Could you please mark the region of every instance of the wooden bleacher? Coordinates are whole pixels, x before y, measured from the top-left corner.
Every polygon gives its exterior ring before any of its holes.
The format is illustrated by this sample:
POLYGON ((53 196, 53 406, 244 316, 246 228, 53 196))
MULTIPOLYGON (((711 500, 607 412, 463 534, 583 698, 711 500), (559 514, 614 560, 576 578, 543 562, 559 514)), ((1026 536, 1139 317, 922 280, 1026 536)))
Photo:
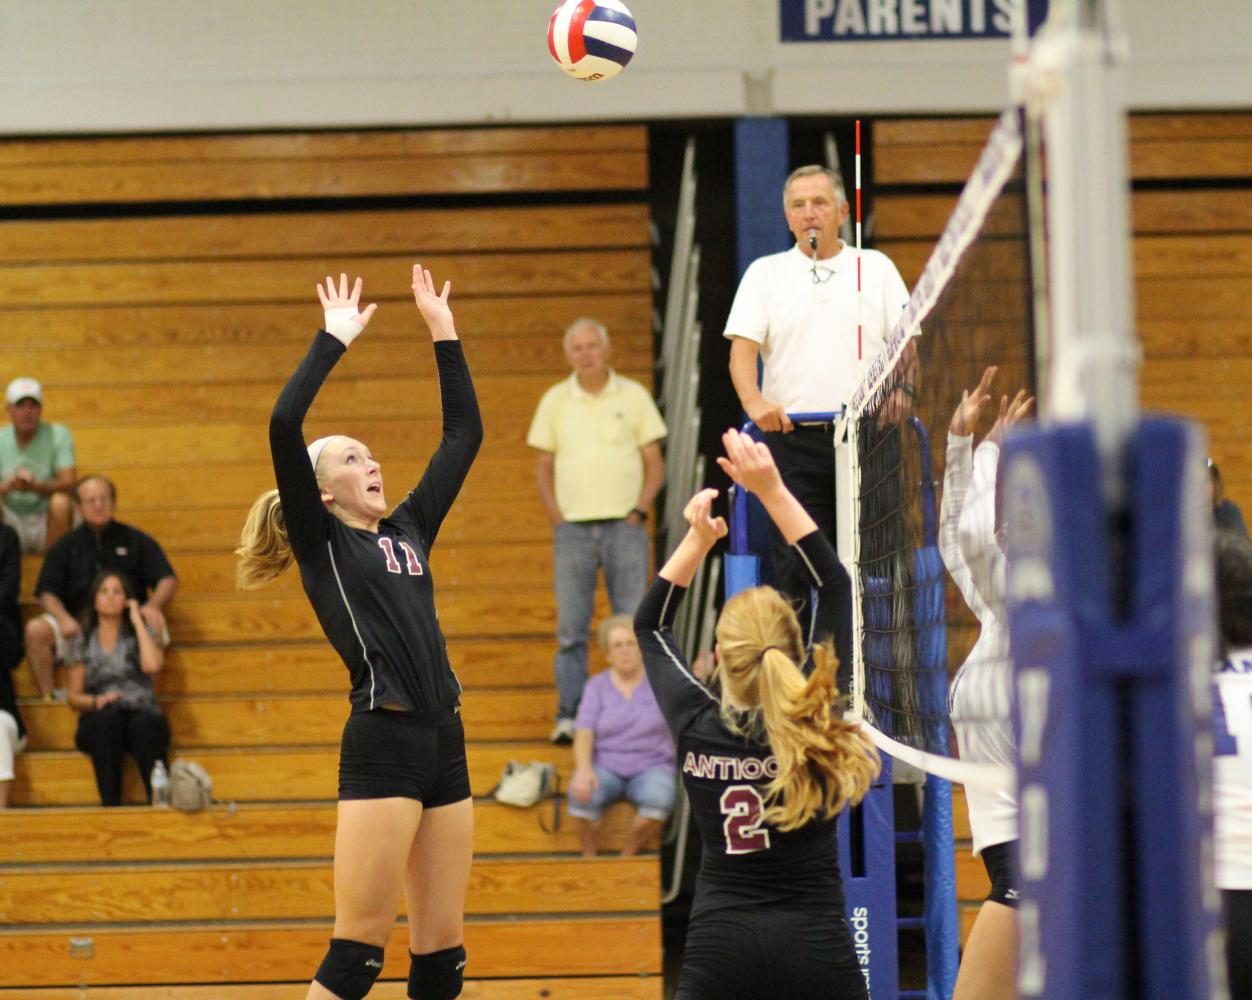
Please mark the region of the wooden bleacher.
MULTIPOLYGON (((597 315, 611 328, 618 370, 648 381, 652 364, 646 129, 565 127, 0 142, 0 171, 9 201, 48 217, 0 224, 0 292, 9 308, 0 372, 36 375, 46 386, 44 417, 73 428, 80 473, 105 472, 119 485, 118 518, 150 531, 164 545, 182 581, 169 618, 175 640, 160 687, 178 755, 200 760, 214 778, 215 805, 194 816, 144 807, 138 774, 128 770, 123 808, 99 809, 88 759, 73 749, 74 715, 62 705, 38 703, 24 667, 15 674, 31 739, 0 822, 0 997, 90 1000, 255 1000, 302 996, 330 937, 337 744, 347 709, 345 671, 323 639, 293 572, 262 591, 236 592, 231 554, 248 504, 272 483, 265 430, 272 401, 321 321, 312 285, 326 273, 361 273, 380 313, 331 378, 308 419, 307 434, 350 433, 371 443, 393 503, 416 481, 438 436, 439 402, 432 352, 407 286, 414 261, 453 281, 453 304, 484 412, 485 446, 431 557, 451 660, 463 684, 471 786, 476 799, 475 864, 467 910, 468 1000, 655 1000, 662 995, 658 859, 581 858, 569 816, 550 834, 539 825, 552 809, 515 810, 487 797, 508 759, 550 760, 567 782, 573 755, 546 742, 553 714, 550 530, 536 497, 525 430, 541 391, 567 373, 559 335, 574 316, 597 315), (493 201, 495 195, 534 195, 527 207, 493 201)), ((401 997, 408 963, 401 920, 373 997, 401 997)), ((605 851, 620 849, 630 814, 620 807, 606 816, 605 851)), ((23 559, 23 592, 29 612, 39 559, 23 559)))
MULTIPOLYGON (((1136 331, 1145 351, 1139 386, 1144 409, 1175 413, 1200 421, 1209 436, 1211 453, 1222 470, 1227 492, 1245 512, 1252 511, 1252 431, 1246 399, 1252 376, 1252 216, 1252 114, 1133 114, 1129 122, 1136 331)), ((880 120, 873 128, 875 246, 894 258, 910 288, 917 279, 995 122, 989 118, 880 120)), ((964 795, 954 787, 958 890, 963 943, 989 887, 983 864, 972 855, 964 795)), ((978 631, 959 600, 949 603, 949 658, 953 669, 963 661, 978 631)))

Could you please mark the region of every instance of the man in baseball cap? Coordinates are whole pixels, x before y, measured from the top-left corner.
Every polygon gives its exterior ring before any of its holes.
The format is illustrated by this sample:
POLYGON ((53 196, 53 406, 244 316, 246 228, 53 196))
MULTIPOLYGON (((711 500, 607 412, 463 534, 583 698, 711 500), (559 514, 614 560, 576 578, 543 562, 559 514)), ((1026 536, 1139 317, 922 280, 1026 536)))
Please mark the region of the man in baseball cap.
POLYGON ((11 423, 0 429, 0 509, 4 520, 18 532, 23 552, 42 552, 70 529, 73 509, 71 497, 76 479, 76 464, 72 436, 64 425, 42 421, 43 388, 36 379, 24 376, 12 379, 5 391, 6 407, 11 423))

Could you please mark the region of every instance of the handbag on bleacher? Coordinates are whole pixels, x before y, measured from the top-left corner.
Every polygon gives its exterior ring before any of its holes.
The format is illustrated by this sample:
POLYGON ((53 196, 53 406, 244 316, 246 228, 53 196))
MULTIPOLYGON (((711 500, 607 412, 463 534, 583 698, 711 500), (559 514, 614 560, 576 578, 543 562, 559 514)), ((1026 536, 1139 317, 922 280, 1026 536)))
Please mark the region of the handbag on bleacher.
POLYGON ((534 806, 553 793, 555 786, 555 770, 550 763, 535 761, 527 762, 509 761, 506 765, 500 780, 492 794, 495 800, 503 804, 524 808, 534 806))
POLYGON ((212 803, 212 779, 202 766, 196 762, 184 759, 175 760, 170 769, 170 806, 184 812, 198 812, 212 803))

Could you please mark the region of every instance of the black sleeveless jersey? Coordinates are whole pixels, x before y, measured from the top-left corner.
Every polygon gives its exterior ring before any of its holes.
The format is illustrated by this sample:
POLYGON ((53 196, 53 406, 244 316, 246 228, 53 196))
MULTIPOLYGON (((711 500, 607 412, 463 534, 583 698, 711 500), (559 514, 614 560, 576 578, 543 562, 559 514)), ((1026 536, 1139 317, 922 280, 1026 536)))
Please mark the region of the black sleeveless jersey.
MULTIPOLYGON (((635 625, 650 684, 675 739, 682 778, 704 849, 691 917, 726 908, 782 905, 790 908, 843 909, 834 819, 814 819, 799 829, 783 832, 761 822, 766 786, 777 773, 777 764, 762 726, 742 736, 731 731, 721 717, 718 698, 690 670, 670 628, 686 590, 658 577, 645 595, 636 614, 635 625)), ((816 599, 810 602, 806 638, 809 646, 830 638, 836 609, 828 589, 836 574, 837 556, 821 532, 812 532, 793 545, 817 588, 816 599)), ((811 655, 802 667, 807 674, 812 668, 811 655)))
POLYGON ((320 386, 345 351, 340 341, 321 331, 277 400, 270 422, 270 446, 284 518, 305 591, 326 635, 350 671, 352 711, 366 711, 385 703, 400 704, 420 713, 457 704, 461 688, 450 666, 435 609, 433 584, 428 557, 442 522, 452 506, 482 440, 482 424, 471 379, 459 340, 434 343, 442 404, 443 436, 418 485, 379 525, 378 533, 350 527, 325 510, 302 435, 302 422, 320 386))

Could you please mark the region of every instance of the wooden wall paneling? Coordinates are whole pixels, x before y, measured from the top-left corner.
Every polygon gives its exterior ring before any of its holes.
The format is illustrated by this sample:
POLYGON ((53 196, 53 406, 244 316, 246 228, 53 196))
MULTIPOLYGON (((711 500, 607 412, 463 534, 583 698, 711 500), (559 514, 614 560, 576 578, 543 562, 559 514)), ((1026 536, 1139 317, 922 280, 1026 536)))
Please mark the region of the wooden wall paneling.
POLYGON ((360 255, 407 254, 418 260, 427 253, 468 254, 480 252, 591 249, 649 246, 648 209, 644 203, 600 205, 507 206, 448 208, 200 214, 131 218, 20 220, 0 222, 0 265, 62 262, 66 263, 238 259, 296 259, 312 256, 350 259, 360 255))
POLYGON ((0 180, 10 204, 110 203, 438 194, 641 189, 647 185, 647 132, 642 126, 380 131, 373 132, 41 140, 12 140, 0 143, 0 180))

